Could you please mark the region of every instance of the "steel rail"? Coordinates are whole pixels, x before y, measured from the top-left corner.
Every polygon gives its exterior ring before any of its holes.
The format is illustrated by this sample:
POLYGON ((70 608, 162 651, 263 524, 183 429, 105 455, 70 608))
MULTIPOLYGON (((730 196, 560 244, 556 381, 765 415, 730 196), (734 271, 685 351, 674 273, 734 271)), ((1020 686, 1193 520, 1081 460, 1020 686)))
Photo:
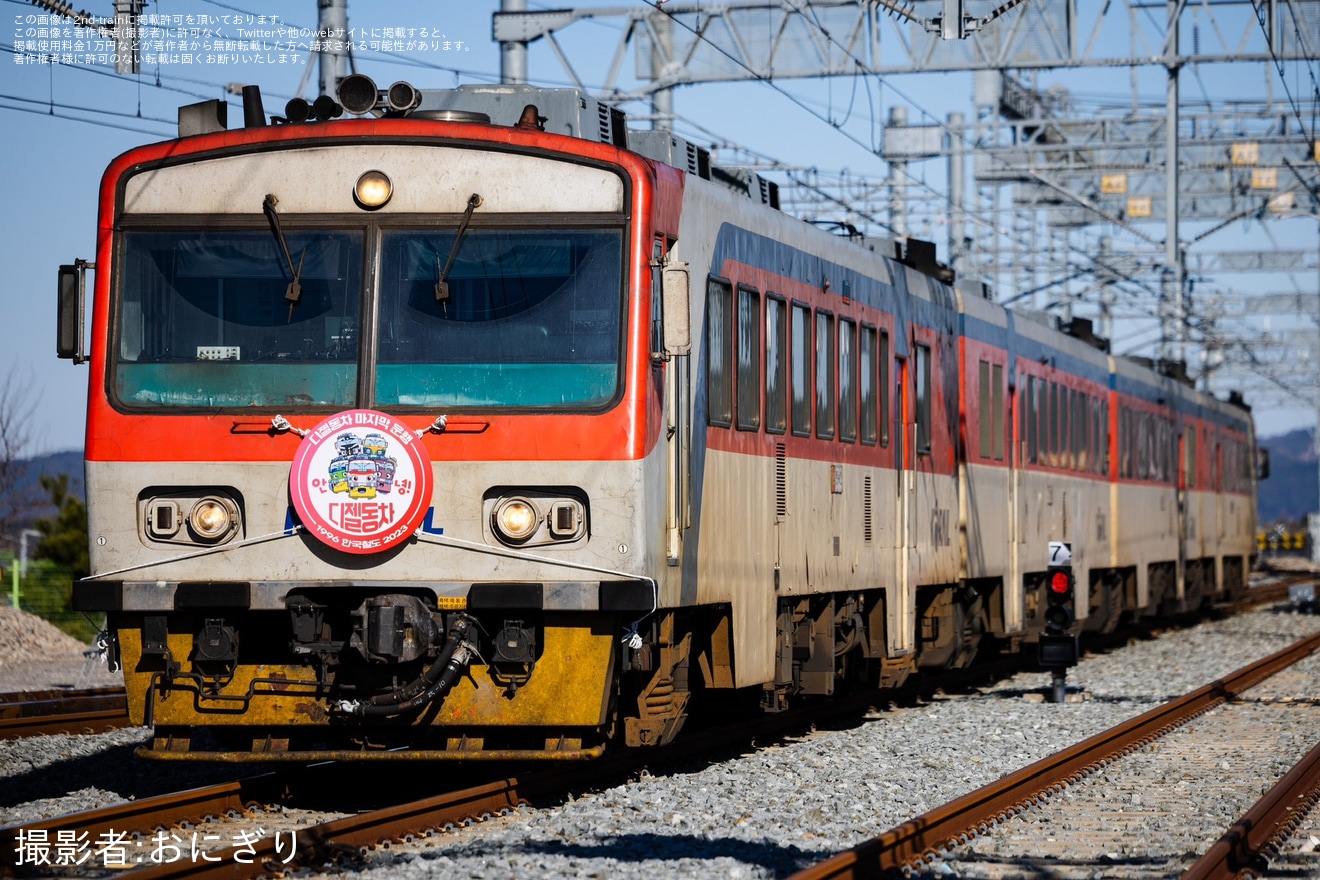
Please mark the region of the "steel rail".
POLYGON ((92 733, 129 726, 126 696, 123 687, 64 692, 55 691, 4 694, 0 702, 0 740, 56 733, 92 733))
POLYGON ((124 696, 125 690, 122 686, 82 689, 72 689, 52 688, 37 690, 11 691, 0 692, 0 714, 3 714, 5 704, 57 700, 75 700, 87 697, 124 696))
POLYGON ((823 880, 827 878, 875 878, 915 865, 940 850, 950 848, 1060 792, 1129 753, 1197 717, 1320 649, 1320 634, 1316 634, 1177 699, 1149 711, 902 824, 855 847, 792 875, 791 880, 823 880))
POLYGON ((210 816, 245 812, 256 806, 279 803, 287 797, 286 779, 274 773, 267 773, 231 782, 115 804, 94 810, 0 828, 0 849, 5 853, 0 859, 0 866, 13 869, 19 848, 19 832, 44 831, 48 839, 54 841, 60 831, 85 832, 91 840, 108 831, 126 832, 175 827, 184 822, 199 822, 210 816))
MULTIPOLYGON (((511 778, 396 806, 339 819, 298 830, 296 861, 303 866, 316 865, 322 861, 337 861, 346 854, 355 855, 362 849, 384 841, 421 833, 430 828, 512 808, 527 801, 533 790, 542 790, 546 776, 561 777, 560 786, 571 780, 566 768, 557 768, 522 781, 511 778)), ((256 841, 248 848, 229 847, 210 854, 215 861, 180 860, 130 869, 118 875, 136 880, 174 878, 238 878, 263 876, 290 860, 277 851, 278 837, 268 836, 256 841)))
POLYGON ((1320 576, 1315 573, 1269 572, 1266 576, 1275 579, 1266 582, 1263 576, 1241 593, 1223 606, 1227 610, 1245 609, 1274 601, 1289 600, 1289 591, 1292 586, 1305 583, 1320 584, 1320 576))
POLYGON ((26 717, 0 720, 0 740, 55 734, 94 734, 131 726, 126 709, 108 709, 103 711, 72 713, 63 713, 51 716, 26 717))
POLYGON ((1245 871, 1263 874, 1271 858, 1293 834, 1320 800, 1320 744, 1318 744, 1256 803, 1253 807, 1228 829, 1215 844, 1182 875, 1182 880, 1234 880, 1245 871))

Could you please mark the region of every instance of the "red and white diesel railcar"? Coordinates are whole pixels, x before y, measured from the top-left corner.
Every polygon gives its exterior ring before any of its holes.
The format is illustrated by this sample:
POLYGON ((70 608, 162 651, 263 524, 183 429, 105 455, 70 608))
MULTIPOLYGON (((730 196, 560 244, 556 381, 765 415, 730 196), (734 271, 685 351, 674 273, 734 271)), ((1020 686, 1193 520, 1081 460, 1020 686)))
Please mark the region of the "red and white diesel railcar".
MULTIPOLYGON (((751 691, 772 711, 798 694, 828 694, 845 678, 893 685, 920 667, 967 664, 986 638, 1011 649, 1040 635, 1049 542, 1071 545, 1082 625, 1109 629, 1121 615, 1179 610, 1242 587, 1254 545, 1254 445, 1249 411, 993 305, 978 289, 950 287, 920 245, 844 240, 779 213, 771 184, 710 168, 707 154, 664 132, 626 132, 620 115, 577 94, 504 86, 421 93, 350 77, 340 99, 358 118, 308 122, 300 104, 275 126, 250 102, 246 127, 228 131, 218 101, 181 110, 181 138, 127 152, 104 175, 93 293, 86 467, 93 575, 74 589, 77 607, 107 612, 134 719, 156 727, 147 757, 225 760, 574 758, 598 754, 608 741, 655 745, 679 732, 695 691, 751 691)), ((81 360, 81 264, 61 270, 61 354, 81 360)), ((324 99, 312 110, 329 119, 340 108, 324 99)))

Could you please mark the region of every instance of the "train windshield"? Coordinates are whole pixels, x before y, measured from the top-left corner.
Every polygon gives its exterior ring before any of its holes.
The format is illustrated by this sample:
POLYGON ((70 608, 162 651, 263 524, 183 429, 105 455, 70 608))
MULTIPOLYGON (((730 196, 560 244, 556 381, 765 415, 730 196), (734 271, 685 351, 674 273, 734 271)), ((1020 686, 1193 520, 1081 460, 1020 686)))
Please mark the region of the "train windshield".
POLYGON ((387 230, 382 234, 375 388, 375 403, 390 406, 485 408, 597 408, 610 402, 618 391, 621 376, 623 235, 620 229, 549 229, 471 228, 455 243, 455 230, 387 230))
POLYGON ((124 234, 114 387, 118 399, 129 405, 222 408, 254 407, 351 406, 356 398, 359 313, 361 300, 363 233, 359 231, 289 231, 285 233, 294 270, 270 230, 251 231, 131 231, 124 234), (301 291, 295 303, 286 298, 293 271, 298 272, 301 291))
POLYGON ((284 229, 289 255, 269 229, 202 231, 130 230, 124 233, 118 276, 118 322, 112 383, 117 400, 131 407, 319 409, 359 405, 515 409, 596 409, 617 397, 622 375, 623 231, 619 229, 471 227, 455 243, 456 230, 384 228, 377 238, 363 230, 284 229), (372 399, 363 400, 359 372, 361 314, 364 307, 364 263, 380 265, 375 294, 375 367, 372 399), (295 272, 301 289, 294 302, 288 294, 295 272))

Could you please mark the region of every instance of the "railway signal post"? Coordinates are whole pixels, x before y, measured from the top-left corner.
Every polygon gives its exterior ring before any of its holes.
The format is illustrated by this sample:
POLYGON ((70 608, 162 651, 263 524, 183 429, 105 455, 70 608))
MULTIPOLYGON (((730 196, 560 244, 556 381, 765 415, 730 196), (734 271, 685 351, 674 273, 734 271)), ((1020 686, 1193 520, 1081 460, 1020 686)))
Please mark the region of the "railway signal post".
POLYGON ((1038 663, 1052 672, 1051 702, 1063 703, 1066 696, 1066 670, 1077 663, 1080 655, 1079 638, 1073 630, 1075 619, 1075 579, 1071 563, 1071 545, 1063 542, 1050 542, 1049 564, 1046 574, 1046 592, 1045 627, 1038 644, 1038 663))

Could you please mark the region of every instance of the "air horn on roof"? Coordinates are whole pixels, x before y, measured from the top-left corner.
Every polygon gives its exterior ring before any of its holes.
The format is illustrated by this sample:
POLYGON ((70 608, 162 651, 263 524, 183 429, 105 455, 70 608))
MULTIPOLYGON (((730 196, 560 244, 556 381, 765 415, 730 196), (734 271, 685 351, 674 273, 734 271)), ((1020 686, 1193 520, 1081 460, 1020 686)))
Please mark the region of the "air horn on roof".
POLYGON ((373 80, 364 74, 352 74, 341 80, 338 89, 339 102, 348 113, 361 116, 372 112, 378 115, 408 115, 420 105, 422 98, 421 92, 411 84, 403 81, 396 82, 387 89, 378 89, 373 80))

